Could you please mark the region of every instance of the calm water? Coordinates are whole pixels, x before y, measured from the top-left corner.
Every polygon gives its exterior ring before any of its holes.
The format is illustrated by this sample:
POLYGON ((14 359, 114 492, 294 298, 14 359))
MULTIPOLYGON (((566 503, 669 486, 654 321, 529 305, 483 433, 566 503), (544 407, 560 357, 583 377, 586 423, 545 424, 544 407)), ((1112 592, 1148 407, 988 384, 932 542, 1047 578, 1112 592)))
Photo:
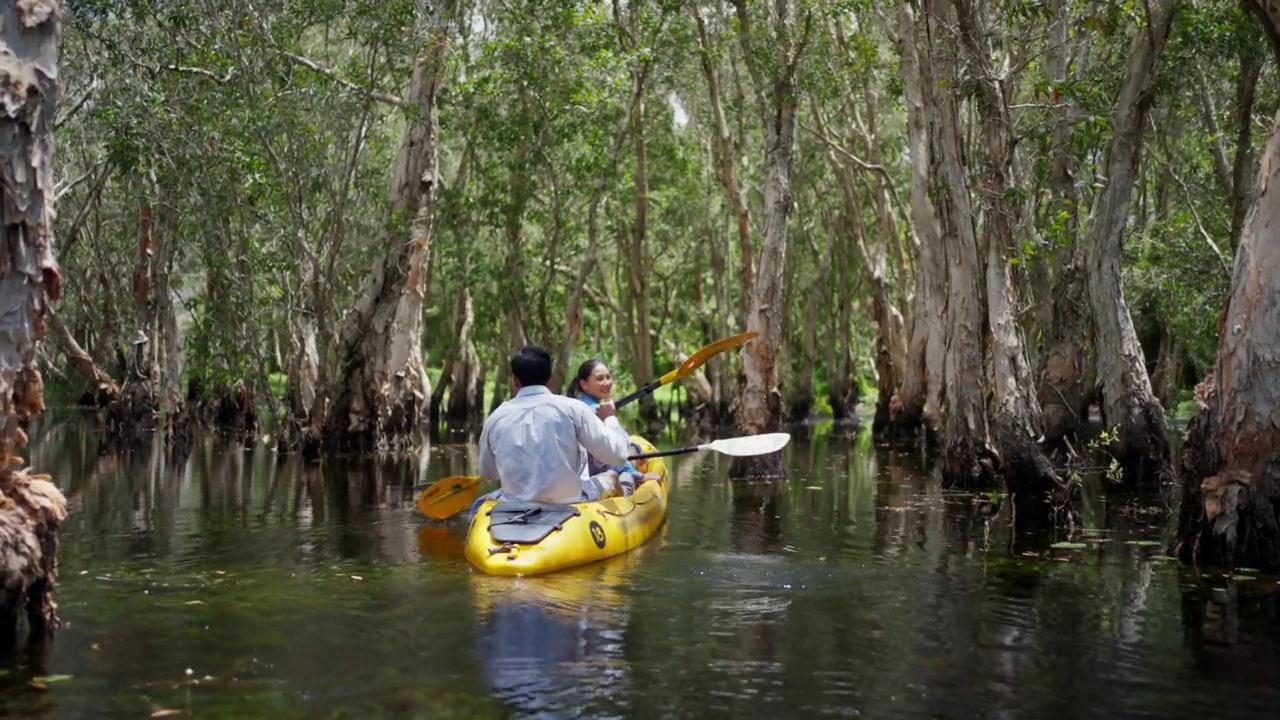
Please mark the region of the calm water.
POLYGON ((421 527, 412 510, 412 484, 473 468, 467 445, 434 445, 423 457, 383 463, 311 464, 215 439, 203 440, 184 462, 170 463, 162 451, 109 452, 98 434, 71 415, 41 421, 28 455, 57 478, 73 508, 62 537, 60 609, 67 626, 44 655, 25 653, 0 669, 0 713, 16 717, 306 717, 861 717, 884 718, 1274 717, 1280 706, 1280 625, 1273 579, 1192 578, 1157 553, 1172 524, 1160 503, 1087 493, 1082 550, 1011 544, 1002 518, 985 529, 981 502, 941 492, 921 457, 822 432, 787 449, 790 478, 781 485, 735 485, 724 479, 728 464, 713 456, 691 456, 676 462, 670 519, 660 537, 632 555, 541 579, 491 579, 472 572, 461 556, 463 527, 421 527))

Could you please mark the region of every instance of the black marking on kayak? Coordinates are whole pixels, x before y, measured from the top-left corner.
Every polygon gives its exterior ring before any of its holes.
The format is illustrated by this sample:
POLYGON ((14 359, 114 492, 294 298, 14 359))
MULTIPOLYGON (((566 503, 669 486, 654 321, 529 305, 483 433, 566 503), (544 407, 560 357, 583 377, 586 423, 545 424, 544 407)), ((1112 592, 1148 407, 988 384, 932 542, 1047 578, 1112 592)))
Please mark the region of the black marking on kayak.
POLYGON ((589 524, 589 530, 593 541, 598 548, 603 549, 605 548, 607 542, 604 529, 597 521, 593 520, 589 524))

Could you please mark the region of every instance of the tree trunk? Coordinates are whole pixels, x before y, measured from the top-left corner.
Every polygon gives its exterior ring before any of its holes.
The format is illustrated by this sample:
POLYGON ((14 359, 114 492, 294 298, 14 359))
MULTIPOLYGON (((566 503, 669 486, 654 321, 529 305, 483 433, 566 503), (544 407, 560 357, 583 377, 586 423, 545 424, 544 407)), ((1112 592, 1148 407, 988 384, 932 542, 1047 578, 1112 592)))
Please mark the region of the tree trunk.
POLYGON ((695 3, 693 12, 698 32, 701 63, 707 83, 712 114, 715 121, 717 166, 719 170, 719 179, 726 191, 734 216, 742 261, 741 268, 741 291, 744 298, 751 298, 754 293, 755 276, 754 261, 755 253, 750 234, 750 221, 744 192, 739 186, 736 178, 737 156, 735 144, 723 110, 719 77, 712 54, 705 21, 695 3))
POLYGON ((818 326, 819 312, 832 260, 836 229, 834 222, 824 223, 825 244, 816 273, 808 278, 809 286, 803 311, 802 362, 795 379, 788 404, 788 417, 793 420, 806 420, 812 413, 814 403, 819 339, 818 326))
POLYGON ((969 487, 981 487, 995 483, 999 459, 988 438, 983 338, 985 332, 980 281, 983 272, 975 234, 960 136, 958 50, 945 40, 955 16, 947 1, 928 10, 930 64, 945 84, 933 89, 933 104, 939 127, 940 180, 942 185, 941 215, 943 219, 947 274, 946 347, 944 365, 945 408, 942 438, 942 472, 945 483, 969 487))
MULTIPOLYGON (((1036 397, 1026 354, 1022 327, 1018 321, 1019 296, 1010 274, 1012 251, 1019 245, 1024 233, 1023 217, 1011 200, 1014 183, 1014 149, 1013 126, 1006 93, 1010 91, 1007 79, 998 76, 988 60, 989 56, 971 0, 953 0, 961 36, 978 79, 976 96, 985 149, 984 210, 985 282, 989 346, 991 395, 987 409, 991 441, 998 455, 997 466, 1014 501, 1018 519, 1026 519, 1032 514, 1021 511, 1041 506, 1060 483, 1038 442, 1041 432, 1041 408, 1036 397)), ((1035 522, 1049 521, 1051 515, 1035 510, 1035 522)), ((979 461, 985 471, 985 459, 979 461)))
POLYGON ((1118 433, 1110 451, 1117 459, 1129 484, 1159 483, 1169 475, 1169 449, 1163 409, 1153 394, 1144 361, 1121 286, 1120 257, 1145 124, 1156 87, 1160 55, 1170 32, 1179 0, 1153 1, 1151 21, 1135 38, 1127 64, 1113 122, 1113 136, 1102 168, 1106 186, 1097 196, 1090 219, 1087 246, 1088 289, 1095 325, 1098 365, 1107 422, 1118 433))
MULTIPOLYGON (((623 120, 610 152, 609 160, 595 182, 587 212, 587 248, 581 264, 569 303, 565 334, 554 368, 552 387, 564 387, 572 369, 568 367, 573 351, 580 339, 583 325, 583 308, 587 286, 595 271, 599 245, 599 207, 604 198, 608 184, 614 173, 630 127, 631 112, 629 108, 624 114, 623 120)), ((631 104, 635 104, 639 99, 633 94, 631 104)))
MULTIPOLYGON (((635 215, 630 242, 627 247, 627 263, 628 289, 633 321, 631 340, 633 363, 632 369, 638 386, 647 385, 654 377, 650 300, 647 274, 649 270, 646 252, 648 230, 649 190, 648 155, 646 145, 644 119, 648 64, 639 60, 633 72, 634 89, 631 110, 631 132, 635 150, 635 215)), ((656 422, 658 414, 652 394, 646 394, 640 398, 640 414, 648 427, 656 422)))
POLYGON ((911 334, 902 384, 889 401, 890 435, 907 436, 920 427, 926 415, 933 416, 940 410, 941 403, 945 330, 942 322, 946 315, 947 297, 944 286, 946 271, 938 214, 929 192, 932 161, 929 124, 934 120, 926 107, 925 91, 933 85, 932 75, 920 65, 917 48, 919 36, 911 2, 903 2, 900 11, 899 51, 901 56, 907 107, 907 131, 911 169, 910 192, 912 217, 920 244, 911 334))
POLYGON ((483 381, 479 358, 473 340, 475 322, 473 301, 469 289, 464 286, 460 291, 456 306, 455 344, 457 349, 457 355, 452 367, 452 381, 446 413, 446 422, 453 427, 473 426, 483 422, 483 381))
MULTIPOLYGON (((1280 353, 1280 243, 1274 229, 1280 218, 1280 122, 1278 115, 1264 153, 1255 189, 1256 198, 1245 223, 1234 266, 1232 289, 1220 321, 1220 338, 1215 371, 1196 391, 1201 410, 1187 428, 1181 465, 1183 497, 1175 550, 1183 562, 1212 566, 1249 566, 1272 572, 1280 570, 1280 520, 1275 511, 1280 502, 1280 373, 1276 373, 1276 358, 1280 353)), ((1280 11, 1269 8, 1259 11, 1276 45, 1280 11)))
POLYGON ((152 430, 157 405, 154 383, 157 378, 153 361, 157 339, 152 331, 154 322, 152 283, 154 258, 154 225, 153 208, 150 202, 144 201, 139 208, 136 254, 133 271, 133 331, 129 341, 129 363, 121 390, 119 403, 109 409, 110 425, 119 432, 133 433, 152 430))
POLYGON ((1066 0, 1054 0, 1053 17, 1050 28, 1050 50, 1047 63, 1051 81, 1054 85, 1057 116, 1054 128, 1049 182, 1052 194, 1048 223, 1056 232, 1050 236, 1057 246, 1057 264, 1050 295, 1041 303, 1044 311, 1040 324, 1043 335, 1038 360, 1038 397, 1042 407, 1045 449, 1055 452, 1065 449, 1085 419, 1086 408, 1083 402, 1088 347, 1093 334, 1083 247, 1079 241, 1079 199, 1075 184, 1076 155, 1073 145, 1076 110, 1068 98, 1056 90, 1068 81, 1068 69, 1072 59, 1069 16, 1066 0))
POLYGON ((435 386, 432 390, 429 398, 428 407, 429 422, 433 431, 437 429, 442 420, 441 410, 447 393, 453 383, 453 369, 456 353, 456 347, 450 347, 446 354, 441 373, 435 386))
POLYGON ((117 401, 120 393, 119 386, 106 370, 97 364, 91 355, 82 348, 65 325, 60 315, 53 307, 46 310, 46 321, 60 347, 77 371, 89 381, 90 387, 86 394, 92 397, 92 404, 99 406, 108 406, 117 401))
POLYGON ((1236 146, 1233 160, 1228 159, 1227 150, 1218 121, 1218 114, 1210 81, 1201 69, 1196 68, 1197 94, 1202 116, 1210 135, 1211 148, 1219 182, 1230 206, 1230 237, 1232 250, 1236 250, 1251 197, 1251 185, 1248 181, 1248 174, 1253 166, 1252 132, 1253 126, 1253 111, 1258 83, 1263 65, 1262 60, 1249 38, 1239 38, 1239 75, 1236 86, 1236 100, 1233 117, 1235 124, 1236 146))
POLYGON ((1152 377, 1153 391, 1164 407, 1172 407, 1175 403, 1179 380, 1182 374, 1185 351, 1185 345, 1182 339, 1175 338, 1167 322, 1161 321, 1159 331, 1160 336, 1155 369, 1152 377))
POLYGON ((411 441, 422 433, 428 420, 426 404, 430 389, 421 354, 423 297, 426 267, 434 225, 439 159, 438 95, 445 76, 445 57, 449 43, 443 7, 437 7, 430 38, 416 63, 410 94, 421 115, 407 126, 397 161, 392 191, 392 221, 383 241, 386 251, 352 311, 348 314, 339 345, 337 389, 326 418, 324 436, 340 448, 370 450, 387 440, 411 441), (397 218, 410 218, 408 243, 394 228, 397 218))
POLYGON ((58 100, 58 67, 61 7, 52 0, 0 4, 0 68, 0 125, 4 148, 0 155, 0 198, 6 241, 0 254, 0 437, 0 553, 3 560, 0 581, 7 589, 0 607, 0 641, 16 640, 19 614, 25 609, 32 639, 42 640, 59 625, 53 596, 57 575, 58 529, 66 514, 66 499, 46 475, 33 475, 14 453, 27 442, 24 427, 43 410, 43 386, 36 359, 50 305, 61 297, 60 270, 55 257, 52 225, 56 187, 52 172, 53 126, 58 100))
MULTIPOLYGON (((797 62, 807 38, 812 17, 806 12, 803 33, 797 38, 793 0, 780 0, 771 8, 773 37, 777 42, 777 71, 766 80, 755 58, 748 11, 745 0, 734 0, 739 21, 739 37, 755 87, 765 139, 764 236, 746 328, 761 335, 746 344, 743 355, 744 381, 739 400, 737 424, 741 431, 752 435, 777 429, 782 419, 783 409, 777 386, 777 352, 780 346, 780 325, 787 315, 781 303, 787 236, 787 221, 791 206, 790 176, 795 136, 797 108, 795 74, 797 62), (765 97, 765 87, 772 89, 767 103, 765 97)), ((735 477, 761 476, 770 477, 783 475, 780 452, 764 456, 735 459, 729 474, 735 477)))
MULTIPOLYGON (((1236 255, 1230 294, 1219 320, 1219 345, 1214 372, 1196 389, 1200 410, 1187 429, 1181 463, 1182 502, 1176 540, 1172 550, 1184 563, 1231 568, 1245 565, 1272 573, 1280 569, 1280 463, 1280 374, 1276 370, 1276 358, 1280 356, 1280 237, 1275 232, 1280 216, 1280 118, 1277 114, 1260 166, 1236 255)), ((1280 61, 1280 8, 1275 3, 1252 0, 1246 3, 1265 30, 1276 58, 1280 61)))
POLYGON ((154 292, 153 299, 157 318, 154 326, 161 357, 154 367, 158 376, 156 381, 160 402, 160 409, 168 422, 184 412, 184 395, 182 385, 184 369, 184 355, 176 308, 173 300, 172 277, 177 245, 178 218, 175 214, 170 219, 167 231, 162 238, 159 252, 153 267, 154 278, 153 283, 154 292))
POLYGON ((1236 105, 1236 147, 1232 169, 1232 184, 1230 198, 1232 211, 1231 228, 1231 245, 1233 252, 1237 249, 1248 209, 1253 199, 1252 186, 1248 178, 1254 167, 1252 130, 1254 121, 1253 114, 1257 88, 1263 65, 1262 58, 1255 54, 1251 43, 1245 42, 1240 44, 1240 80, 1237 86, 1236 105))

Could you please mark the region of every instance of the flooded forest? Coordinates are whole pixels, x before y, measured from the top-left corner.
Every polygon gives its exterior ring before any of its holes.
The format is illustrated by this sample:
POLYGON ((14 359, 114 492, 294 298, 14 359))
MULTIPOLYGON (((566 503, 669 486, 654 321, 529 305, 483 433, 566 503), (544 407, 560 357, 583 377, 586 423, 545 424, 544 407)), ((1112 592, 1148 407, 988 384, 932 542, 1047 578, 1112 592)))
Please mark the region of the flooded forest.
MULTIPOLYGON (((1209 0, 715 0, 438 0, 0 1, 0 180, 8 242, 0 264, 0 542, 9 558, 0 634, 11 639, 21 615, 35 637, 70 636, 77 667, 125 698, 113 711, 243 713, 226 687, 186 710, 145 660, 129 678, 90 669, 98 647, 127 647, 126 585, 236 612, 232 585, 270 618, 287 602, 356 643, 355 622, 333 617, 362 602, 350 575, 411 608, 427 587, 454 602, 443 631, 416 617, 410 634, 455 644, 488 627, 556 635, 466 579, 452 536, 414 536, 413 483, 474 470, 474 437, 485 417, 513 393, 508 357, 529 343, 552 351, 555 389, 565 391, 583 360, 602 358, 623 394, 652 382, 716 339, 753 331, 755 339, 625 409, 623 424, 661 444, 790 430, 798 444, 749 464, 681 463, 661 545, 608 568, 536 606, 602 617, 586 673, 504 693, 434 655, 432 689, 458 717, 503 712, 484 703, 552 693, 528 712, 684 712, 716 682, 683 680, 687 696, 659 698, 638 682, 710 667, 729 700, 702 709, 738 715, 753 693, 778 711, 856 654, 861 629, 837 609, 863 581, 874 598, 855 614, 898 642, 884 656, 907 664, 929 655, 902 638, 962 647, 964 637, 924 632, 929 611, 995 624, 974 659, 991 682, 986 692, 946 690, 967 671, 953 659, 924 669, 920 702, 855 687, 810 709, 874 708, 931 716, 958 699, 993 712, 1135 710, 1110 695, 1075 706, 1041 687, 1042 704, 1017 695, 1019 682, 1049 686, 1099 648, 1046 649, 1078 632, 1103 643, 1110 677, 1183 683, 1185 707, 1211 702, 1206 676, 1130 664, 1129 652, 1168 653, 1177 633, 1142 634, 1141 618, 1199 628, 1189 667, 1204 667, 1209 624, 1240 596, 1270 617, 1232 664, 1275 653, 1273 590, 1280 556, 1280 210, 1271 181, 1280 175, 1280 10, 1273 2, 1209 0), (653 602, 701 598, 708 586, 739 602, 702 609, 740 643, 729 651, 695 615, 664 616, 653 602), (1083 613, 1119 612, 1120 640, 1045 595, 1056 584, 1088 597, 1083 613), (1008 647, 1041 647, 1045 677, 1012 677, 1008 647), (825 640, 800 626, 782 586, 838 632, 825 640), (923 599, 910 616, 881 618, 915 593, 923 599), (979 587, 995 605, 943 599, 979 587), (58 631, 70 605, 89 628, 58 631), (717 647, 752 666, 715 666, 717 647), (249 549, 237 559, 219 543, 232 537, 249 549), (790 679, 788 654, 814 674, 790 679), (683 580, 634 566, 654 562, 683 580)), ((60 677, 43 658, 0 671, 0 706, 37 714, 29 689, 60 677)), ((209 652, 243 677, 272 674, 241 646, 265 620, 247 617, 209 652)), ((290 665, 268 705, 310 718, 321 686, 290 665)), ((395 716, 428 711, 420 693, 382 675, 368 682, 406 698, 374 709, 395 716)), ((93 692, 83 684, 63 696, 73 716, 93 692)), ((366 657, 411 673, 388 647, 366 657)), ((361 607, 362 617, 389 621, 390 607, 361 607)))

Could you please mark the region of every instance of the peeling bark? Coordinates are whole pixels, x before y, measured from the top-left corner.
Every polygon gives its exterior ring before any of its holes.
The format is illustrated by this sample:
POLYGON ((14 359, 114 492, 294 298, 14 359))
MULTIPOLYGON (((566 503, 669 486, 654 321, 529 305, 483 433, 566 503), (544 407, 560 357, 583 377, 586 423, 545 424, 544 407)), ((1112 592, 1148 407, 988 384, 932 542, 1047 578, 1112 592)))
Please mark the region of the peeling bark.
MULTIPOLYGON (((760 333, 759 337, 747 343, 743 353, 744 380, 740 394, 736 421, 740 430, 751 435, 775 429, 782 420, 783 408, 777 385, 777 352, 780 346, 780 326, 786 315, 781 303, 787 238, 787 222, 791 207, 790 178, 796 126, 796 67, 811 26, 811 15, 806 12, 803 30, 797 34, 793 0, 780 0, 770 8, 773 35, 777 48, 776 74, 767 79, 756 62, 746 0, 733 0, 737 10, 739 36, 755 88, 765 138, 764 239, 758 264, 750 311, 746 319, 746 330, 760 333), (765 88, 770 90, 768 102, 765 97, 765 88)), ((782 476, 781 453, 735 460, 729 474, 735 477, 782 476)))
POLYGON ((945 409, 942 436, 942 472, 945 483, 969 487, 994 485, 999 467, 999 455, 990 444, 987 417, 983 345, 985 331, 980 280, 982 271, 959 132, 959 76, 955 51, 944 39, 955 16, 947 2, 928 10, 930 66, 937 68, 945 86, 934 88, 933 106, 939 127, 940 178, 943 191, 939 209, 945 225, 943 234, 946 259, 948 296, 945 333, 944 390, 945 409))
MULTIPOLYGON (((392 190, 393 220, 382 241, 386 251, 346 319, 338 349, 336 391, 325 419, 324 438, 341 448, 367 451, 392 441, 397 445, 423 435, 428 419, 426 404, 430 389, 421 354, 423 296, 427 264, 434 227, 439 170, 439 138, 438 95, 445 77, 445 58, 449 45, 443 7, 437 6, 430 37, 415 65, 410 94, 421 115, 407 125, 397 161, 392 190), (395 228, 395 219, 409 218, 409 242, 395 228)), ((308 444, 314 447, 321 441, 313 426, 308 444)))
POLYGON ((1013 123, 1008 104, 1009 83, 991 67, 973 6, 968 0, 954 0, 960 34, 977 79, 977 105, 982 128, 985 171, 983 181, 986 309, 989 334, 990 396, 987 407, 991 443, 998 456, 998 469, 1014 499, 1020 520, 1034 517, 1041 522, 1051 519, 1044 501, 1061 485, 1038 442, 1041 432, 1041 409, 1034 391, 1022 328, 1018 321, 1019 296, 1010 272, 1013 249, 1018 246, 1026 228, 1018 207, 1013 204, 1010 191, 1014 186, 1014 150, 1013 123))
POLYGON ((935 415, 941 407, 941 399, 945 334, 942 322, 946 314, 945 265, 938 214, 929 192, 932 160, 929 125, 932 114, 926 110, 925 88, 932 88, 932 75, 921 67, 917 48, 919 36, 911 2, 904 2, 900 9, 900 28, 898 44, 902 64, 908 118, 907 129, 911 170, 910 191, 912 218, 920 243, 911 331, 901 385, 890 399, 889 414, 890 434, 905 437, 920 427, 925 417, 935 415))
MULTIPOLYGON (((1280 116, 1276 117, 1262 158, 1235 260, 1230 294, 1221 317, 1216 369, 1196 390, 1201 410, 1187 428, 1181 462, 1182 502, 1176 541, 1171 550, 1185 563, 1232 568, 1245 565, 1269 572, 1280 570, 1280 414, 1280 262, 1280 240, 1275 231, 1280 216, 1280 116)), ((1280 61, 1280 4, 1251 0, 1247 3, 1266 32, 1276 57, 1280 61)))
POLYGON ((43 385, 36 359, 50 306, 61 297, 61 271, 54 254, 52 227, 55 185, 52 168, 53 145, 52 129, 58 101, 58 63, 61 11, 55 0, 32 0, 0 4, 0 128, 4 149, 0 156, 0 197, 6 242, 0 255, 0 433, 0 552, 3 556, 0 583, 6 588, 0 607, 0 641, 16 640, 19 614, 25 609, 31 637, 40 641, 59 626, 53 594, 57 577, 58 528, 66 515, 66 500, 47 475, 34 475, 14 453, 27 442, 24 427, 43 410, 43 385))
POLYGON ((1101 171, 1107 185, 1095 199, 1090 219, 1087 246, 1088 289, 1095 325, 1098 370, 1103 389, 1104 410, 1108 424, 1118 432, 1110 451, 1119 461, 1127 484, 1148 484, 1161 482, 1170 475, 1169 447, 1163 409, 1153 393, 1121 284, 1120 258, 1144 130, 1159 75, 1159 61, 1178 7, 1178 0, 1159 0, 1152 3, 1150 25, 1139 31, 1132 45, 1112 124, 1114 133, 1101 171))

